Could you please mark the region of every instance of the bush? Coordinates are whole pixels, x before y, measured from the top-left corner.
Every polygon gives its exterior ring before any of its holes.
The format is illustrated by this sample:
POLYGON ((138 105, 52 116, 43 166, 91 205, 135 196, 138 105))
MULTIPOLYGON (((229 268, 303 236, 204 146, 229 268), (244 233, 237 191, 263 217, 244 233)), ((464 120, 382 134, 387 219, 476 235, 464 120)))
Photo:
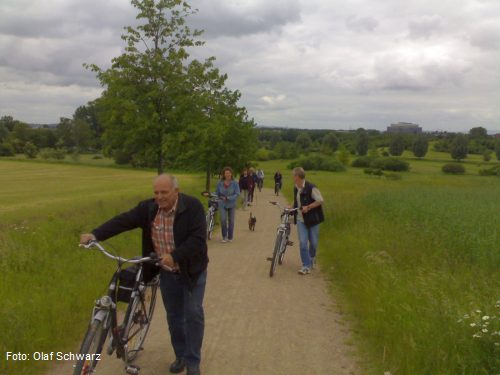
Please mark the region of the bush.
POLYGON ((496 176, 500 177, 500 165, 498 165, 493 167, 485 169, 481 169, 479 170, 479 174, 482 176, 496 176))
POLYGON ((444 173, 453 174, 461 174, 465 173, 465 168, 462 164, 454 163, 450 163, 443 165, 442 170, 444 173))
POLYGON ((14 148, 11 144, 7 142, 2 142, 4 143, 0 143, 0 156, 13 156, 15 155, 14 148))
POLYGON ((256 153, 256 160, 261 161, 266 161, 270 159, 270 151, 266 149, 262 148, 260 148, 256 153))
POLYGON ((31 159, 37 158, 36 157, 38 153, 38 149, 33 143, 29 142, 27 142, 24 146, 23 151, 26 156, 31 159))
POLYGON ((410 167, 409 163, 401 159, 389 157, 387 158, 380 158, 374 159, 370 165, 370 167, 374 168, 378 168, 383 170, 398 171, 409 171, 410 167))
POLYGON ((288 164, 287 168, 292 169, 299 166, 306 170, 319 170, 337 172, 341 171, 345 171, 345 167, 338 161, 334 159, 316 155, 310 157, 301 159, 295 160, 288 164))
POLYGON ((351 164, 352 167, 365 168, 371 167, 370 166, 371 164, 374 159, 373 157, 367 156, 363 156, 353 160, 353 162, 351 164))
POLYGON ((382 170, 380 169, 369 168, 365 168, 364 171, 365 174, 380 176, 382 176, 384 174, 382 170))
POLYGON ((64 150, 62 149, 47 148, 43 148, 39 153, 41 158, 46 159, 51 159, 62 160, 64 159, 66 154, 64 150))

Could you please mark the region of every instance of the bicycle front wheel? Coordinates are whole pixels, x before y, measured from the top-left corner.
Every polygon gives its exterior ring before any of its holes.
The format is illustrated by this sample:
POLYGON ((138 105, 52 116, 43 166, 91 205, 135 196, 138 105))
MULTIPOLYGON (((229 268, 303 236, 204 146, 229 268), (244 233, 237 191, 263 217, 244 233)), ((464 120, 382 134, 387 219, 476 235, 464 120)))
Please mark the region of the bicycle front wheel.
POLYGON ((271 261, 271 265, 269 275, 272 278, 275 272, 276 266, 278 264, 279 260, 280 253, 283 234, 282 232, 278 232, 275 243, 273 254, 271 261))
POLYGON ((136 357, 139 351, 142 350, 142 346, 147 334, 153 316, 159 279, 156 276, 153 281, 145 285, 141 284, 140 289, 134 299, 130 301, 124 321, 125 321, 124 338, 126 342, 125 353, 125 360, 127 363, 133 361, 136 357))
POLYGON ((94 373, 96 367, 100 359, 100 356, 109 328, 106 323, 108 315, 106 315, 102 320, 94 319, 90 324, 81 346, 80 350, 73 374, 76 375, 85 375, 94 373))
POLYGON ((214 215, 210 213, 208 213, 206 217, 207 227, 207 238, 209 241, 212 237, 213 232, 214 228, 214 215))
POLYGON ((280 251, 278 259, 279 265, 282 265, 285 255, 287 244, 287 238, 284 236, 282 236, 282 242, 280 247, 280 251))

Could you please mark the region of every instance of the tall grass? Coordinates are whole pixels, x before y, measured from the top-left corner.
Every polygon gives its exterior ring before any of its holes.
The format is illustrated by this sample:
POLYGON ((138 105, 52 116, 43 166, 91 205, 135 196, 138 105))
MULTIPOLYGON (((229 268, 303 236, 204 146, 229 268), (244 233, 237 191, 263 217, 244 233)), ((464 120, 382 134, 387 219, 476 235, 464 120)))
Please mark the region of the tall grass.
MULTIPOLYGON (((341 293, 344 308, 352 314, 355 337, 367 360, 366 371, 370 374, 389 372, 393 374, 500 374, 500 368, 500 273, 500 179, 477 176, 477 166, 470 161, 466 167, 469 173, 464 176, 446 176, 439 170, 446 156, 435 154, 436 161, 409 159, 412 169, 397 181, 363 175, 360 170, 350 169, 346 173, 306 172, 306 179, 318 185, 325 199, 326 220, 320 231, 319 259, 322 269, 341 293)), ((292 184, 289 171, 285 171, 284 193, 292 200, 292 184)), ((283 161, 260 163, 266 172, 283 168, 283 161)))
MULTIPOLYGON (((0 374, 35 374, 51 363, 41 362, 4 361, 5 351, 26 353, 60 351, 65 352, 77 350, 80 340, 84 333, 95 298, 105 293, 107 284, 116 264, 97 252, 80 249, 77 245, 80 233, 87 232, 109 218, 133 206, 140 200, 150 197, 153 173, 110 169, 1 161, 0 172, 3 180, 0 189, 0 209, 2 213, 2 221, 0 225, 0 273, 1 277, 0 300, 0 351, 3 357, 0 366, 0 374)), ((134 231, 107 241, 107 245, 119 255, 129 256, 140 253, 140 235, 134 231)), ((179 179, 182 190, 194 194, 201 190, 203 179, 194 175, 180 175, 179 179)))

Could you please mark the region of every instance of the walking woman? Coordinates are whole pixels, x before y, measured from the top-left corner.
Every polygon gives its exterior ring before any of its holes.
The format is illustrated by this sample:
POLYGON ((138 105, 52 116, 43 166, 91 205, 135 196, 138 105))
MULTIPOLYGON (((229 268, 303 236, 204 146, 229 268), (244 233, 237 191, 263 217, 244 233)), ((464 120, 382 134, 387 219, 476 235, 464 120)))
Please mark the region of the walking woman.
POLYGON ((222 178, 218 183, 216 189, 216 194, 222 200, 219 204, 220 219, 221 221, 222 238, 221 242, 231 242, 233 239, 236 204, 237 198, 239 197, 240 193, 239 185, 237 181, 233 179, 233 171, 231 167, 224 167, 222 171, 222 178))

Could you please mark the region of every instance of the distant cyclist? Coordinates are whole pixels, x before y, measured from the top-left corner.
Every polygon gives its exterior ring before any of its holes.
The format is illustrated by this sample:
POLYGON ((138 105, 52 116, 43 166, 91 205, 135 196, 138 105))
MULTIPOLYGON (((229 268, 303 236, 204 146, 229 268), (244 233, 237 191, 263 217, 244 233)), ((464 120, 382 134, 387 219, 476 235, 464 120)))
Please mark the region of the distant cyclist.
POLYGON ((278 195, 280 190, 281 190, 282 184, 282 175, 280 171, 278 170, 277 170, 274 175, 275 187, 275 194, 278 195))

